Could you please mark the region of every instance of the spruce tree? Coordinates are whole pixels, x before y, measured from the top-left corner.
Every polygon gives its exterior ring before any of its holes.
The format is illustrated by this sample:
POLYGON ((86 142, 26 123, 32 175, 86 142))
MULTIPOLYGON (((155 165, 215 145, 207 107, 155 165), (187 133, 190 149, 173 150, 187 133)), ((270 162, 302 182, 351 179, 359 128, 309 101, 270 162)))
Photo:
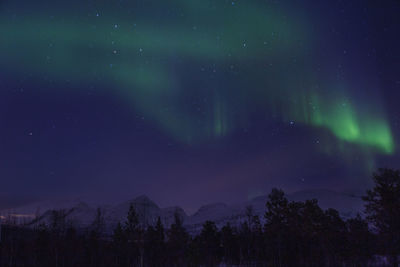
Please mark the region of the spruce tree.
POLYGON ((374 187, 370 190, 368 190, 366 196, 362 197, 365 202, 365 211, 368 221, 374 225, 380 236, 382 247, 383 245, 385 251, 391 258, 393 266, 398 266, 398 256, 400 253, 400 170, 382 168, 373 174, 374 187))

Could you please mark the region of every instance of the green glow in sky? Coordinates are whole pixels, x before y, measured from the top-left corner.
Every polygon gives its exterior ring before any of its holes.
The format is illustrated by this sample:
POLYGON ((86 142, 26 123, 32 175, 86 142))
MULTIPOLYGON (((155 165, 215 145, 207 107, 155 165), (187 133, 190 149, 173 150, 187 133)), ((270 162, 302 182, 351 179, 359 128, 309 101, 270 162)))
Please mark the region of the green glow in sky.
MULTIPOLYGON (((134 14, 122 15, 123 11, 110 8, 105 4, 98 9, 109 11, 99 14, 94 11, 88 16, 68 17, 67 13, 61 11, 51 18, 40 10, 16 20, 3 15, 0 21, 1 44, 0 66, 58 80, 92 83, 111 88, 145 117, 154 123, 161 131, 182 142, 199 142, 215 138, 222 138, 232 132, 246 126, 247 120, 256 109, 286 121, 291 120, 308 125, 327 129, 339 140, 377 149, 383 153, 394 153, 394 143, 392 134, 383 110, 376 108, 370 109, 368 113, 363 112, 365 106, 375 106, 375 98, 360 106, 352 101, 352 95, 344 90, 332 98, 326 89, 310 91, 312 84, 309 78, 314 77, 312 63, 307 59, 311 56, 313 38, 307 29, 307 23, 304 18, 294 16, 265 4, 243 1, 234 5, 230 2, 216 1, 193 1, 176 0, 176 9, 158 21, 149 19, 138 11, 134 14)), ((165 1, 155 0, 149 2, 149 7, 141 7, 158 13, 165 7, 165 1)), ((325 78, 320 78, 322 84, 325 78)))
POLYGON ((356 109, 352 103, 343 98, 322 100, 316 93, 310 97, 308 102, 302 107, 303 113, 293 114, 298 121, 320 127, 324 127, 328 129, 339 139, 348 142, 377 148, 382 152, 389 154, 394 153, 394 143, 390 128, 385 120, 381 118, 376 118, 377 111, 373 111, 375 114, 368 114, 362 113, 356 109))

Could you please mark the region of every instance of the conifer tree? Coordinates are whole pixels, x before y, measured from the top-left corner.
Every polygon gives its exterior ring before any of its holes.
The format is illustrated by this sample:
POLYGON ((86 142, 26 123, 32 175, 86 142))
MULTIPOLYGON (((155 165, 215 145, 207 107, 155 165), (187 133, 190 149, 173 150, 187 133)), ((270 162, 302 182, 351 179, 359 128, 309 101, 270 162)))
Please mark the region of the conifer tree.
POLYGON ((380 235, 380 241, 386 253, 391 256, 392 264, 394 266, 398 266, 398 255, 400 255, 400 170, 386 169, 381 168, 377 172, 373 174, 374 187, 370 190, 368 190, 366 196, 362 197, 365 202, 365 212, 370 223, 372 223, 380 235))

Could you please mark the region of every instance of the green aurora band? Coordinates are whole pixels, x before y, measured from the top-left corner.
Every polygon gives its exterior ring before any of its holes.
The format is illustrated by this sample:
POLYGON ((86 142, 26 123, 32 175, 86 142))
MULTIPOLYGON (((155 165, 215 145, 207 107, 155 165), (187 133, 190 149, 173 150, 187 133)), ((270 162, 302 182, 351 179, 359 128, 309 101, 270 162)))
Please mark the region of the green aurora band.
POLYGON ((363 103, 355 103, 355 98, 342 86, 332 86, 315 75, 308 59, 312 54, 313 38, 305 19, 259 1, 236 2, 195 0, 187 1, 181 0, 169 1, 154 0, 127 7, 112 7, 104 2, 90 11, 82 10, 82 14, 69 15, 68 11, 34 11, 21 14, 17 20, 6 14, 1 14, 0 23, 0 67, 17 72, 31 72, 34 76, 85 84, 90 83, 116 89, 119 95, 164 132, 184 143, 200 142, 225 136, 241 127, 246 127, 248 118, 261 110, 266 116, 327 129, 339 140, 374 149, 386 154, 393 154, 395 146, 391 131, 383 110, 376 99, 363 103), (162 11, 167 8, 172 11, 167 14, 162 11), (193 80, 188 81, 186 77, 197 77, 193 80), (105 10, 98 14, 96 10, 105 10))

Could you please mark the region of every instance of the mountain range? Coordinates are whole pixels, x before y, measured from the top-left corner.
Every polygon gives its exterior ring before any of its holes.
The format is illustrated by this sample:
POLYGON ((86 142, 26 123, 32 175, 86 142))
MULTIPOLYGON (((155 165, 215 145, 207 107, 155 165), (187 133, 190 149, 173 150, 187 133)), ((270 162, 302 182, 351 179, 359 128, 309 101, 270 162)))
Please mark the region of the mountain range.
MULTIPOLYGON (((91 225, 99 208, 104 219, 105 229, 108 233, 112 231, 118 222, 124 222, 126 218, 130 205, 133 204, 138 214, 139 221, 145 225, 154 224, 159 216, 164 225, 168 227, 173 223, 175 214, 179 215, 188 231, 192 233, 198 232, 205 221, 210 220, 215 222, 217 226, 221 227, 228 222, 237 226, 246 219, 246 208, 251 206, 253 214, 259 216, 262 222, 268 196, 259 196, 245 202, 231 205, 223 203, 218 203, 208 204, 201 207, 192 215, 188 215, 180 206, 162 208, 146 196, 142 195, 131 200, 114 205, 102 205, 75 200, 41 201, 18 207, 14 209, 4 209, 0 211, 0 219, 11 219, 31 225, 45 224, 49 224, 51 220, 53 210, 63 211, 65 217, 68 222, 78 227, 87 227, 91 225)), ((339 212, 344 219, 355 216, 358 213, 362 213, 363 209, 363 203, 360 196, 346 193, 341 193, 329 190, 303 190, 286 195, 290 201, 304 201, 308 199, 317 199, 319 204, 322 209, 334 208, 339 212)))

